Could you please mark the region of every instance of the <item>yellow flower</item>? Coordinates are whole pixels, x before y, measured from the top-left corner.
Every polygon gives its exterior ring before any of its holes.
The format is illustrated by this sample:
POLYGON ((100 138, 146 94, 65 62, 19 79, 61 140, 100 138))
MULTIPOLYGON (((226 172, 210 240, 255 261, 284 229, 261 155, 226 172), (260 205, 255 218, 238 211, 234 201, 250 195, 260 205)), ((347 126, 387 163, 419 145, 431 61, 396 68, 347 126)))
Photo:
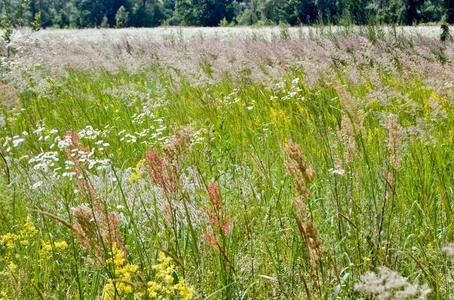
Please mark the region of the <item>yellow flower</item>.
POLYGON ((113 300, 115 297, 115 288, 112 282, 110 280, 109 282, 105 284, 103 291, 103 295, 102 299, 105 300, 113 300))
POLYGON ((59 250, 64 250, 68 249, 68 245, 66 241, 60 241, 55 243, 55 248, 59 250))
POLYGON ((149 297, 152 299, 158 299, 158 294, 162 287, 161 285, 155 282, 151 281, 147 283, 148 289, 147 289, 149 297))
POLYGON ((188 287, 184 279, 182 279, 175 285, 175 289, 178 291, 181 298, 181 300, 189 300, 193 299, 193 292, 192 288, 188 287))
POLYGON ((21 229, 20 235, 23 239, 30 238, 34 236, 38 233, 38 231, 33 224, 30 217, 27 217, 27 219, 24 225, 22 231, 21 229))
POLYGON ((48 254, 46 253, 52 251, 52 245, 49 243, 47 243, 43 242, 42 245, 42 250, 41 248, 42 254, 48 254))
POLYGON ((67 249, 68 249, 68 243, 67 245, 66 241, 58 241, 56 242, 52 245, 51 243, 47 243, 43 241, 42 244, 40 255, 44 258, 48 257, 48 254, 53 251, 53 250, 57 252, 59 251, 63 251, 67 249))
POLYGON ((133 277, 138 270, 138 266, 130 264, 125 264, 126 260, 125 257, 124 252, 117 248, 116 245, 113 245, 112 252, 112 257, 107 259, 106 262, 107 264, 112 265, 114 272, 114 278, 109 280, 104 287, 103 292, 103 299, 106 300, 115 299, 115 291, 120 298, 126 295, 134 293, 133 277))
POLYGON ((18 268, 16 264, 12 262, 11 261, 8 265, 8 269, 11 274, 12 274, 16 273, 17 269, 18 268))
POLYGON ((144 165, 145 161, 146 160, 142 160, 144 159, 140 160, 132 170, 132 172, 130 176, 128 178, 128 182, 132 183, 136 182, 142 178, 142 173, 140 169, 144 165))
POLYGON ((0 291, 0 300, 7 300, 9 299, 7 294, 3 291, 0 291))
POLYGON ((6 234, 0 237, 0 246, 1 244, 5 245, 8 250, 10 250, 14 248, 14 244, 17 239, 18 241, 18 236, 14 234, 10 233, 6 233, 6 234))
POLYGON ((174 276, 175 268, 172 258, 167 257, 163 252, 159 253, 158 260, 158 264, 152 267, 156 272, 155 281, 148 281, 145 285, 137 279, 136 275, 139 270, 138 266, 126 263, 125 253, 119 249, 114 245, 112 249, 111 257, 106 260, 107 264, 112 266, 114 270, 114 277, 108 280, 103 289, 102 300, 121 299, 128 295, 133 295, 137 299, 141 299, 146 296, 150 299, 170 299, 193 300, 193 289, 187 285, 184 279, 179 279, 177 283, 174 276))

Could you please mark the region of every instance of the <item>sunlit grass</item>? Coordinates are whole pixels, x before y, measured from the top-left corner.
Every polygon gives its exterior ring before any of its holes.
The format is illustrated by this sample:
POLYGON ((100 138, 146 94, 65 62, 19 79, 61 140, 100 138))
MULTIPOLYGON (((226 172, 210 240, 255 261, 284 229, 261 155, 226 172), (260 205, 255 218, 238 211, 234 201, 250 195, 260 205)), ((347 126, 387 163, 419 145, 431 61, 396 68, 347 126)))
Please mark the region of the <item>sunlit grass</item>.
POLYGON ((0 128, 1 151, 3 155, 0 200, 3 209, 0 215, 0 299, 98 298, 111 299, 153 298, 155 292, 182 299, 193 292, 196 299, 274 299, 329 298, 352 299, 367 295, 354 288, 363 274, 385 266, 415 282, 429 285, 433 299, 448 299, 453 296, 453 270, 441 248, 454 240, 453 205, 454 119, 452 85, 441 91, 431 86, 423 72, 408 74, 398 68, 391 70, 376 64, 361 67, 361 81, 353 81, 344 71, 346 66, 334 64, 331 74, 309 84, 306 72, 295 68, 271 84, 225 77, 208 83, 194 84, 185 74, 177 75, 158 67, 133 73, 127 72, 67 70, 66 77, 49 78, 44 88, 36 89, 32 80, 20 91, 17 105, 3 109, 4 126, 0 128), (35 227, 33 239, 25 243, 18 237, 12 246, 5 237, 25 236, 25 228, 35 227), (171 273, 159 277, 162 260, 172 261, 171 273), (94 232, 80 234, 84 219, 93 222, 94 232))

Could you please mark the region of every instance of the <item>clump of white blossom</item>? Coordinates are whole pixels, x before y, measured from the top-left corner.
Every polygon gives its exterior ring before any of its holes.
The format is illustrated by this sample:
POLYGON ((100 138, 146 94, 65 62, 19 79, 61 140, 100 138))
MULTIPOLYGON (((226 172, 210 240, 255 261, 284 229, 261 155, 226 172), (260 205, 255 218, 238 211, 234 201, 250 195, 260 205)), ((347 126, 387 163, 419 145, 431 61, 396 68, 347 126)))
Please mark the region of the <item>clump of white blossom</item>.
POLYGON ((454 265, 454 243, 452 243, 447 245, 442 248, 442 251, 445 252, 448 257, 453 265, 454 265))
POLYGON ((355 290, 375 296, 380 300, 403 299, 427 299, 428 295, 430 294, 431 290, 426 284, 422 285, 418 283, 411 283, 407 278, 402 276, 398 273, 383 266, 379 268, 378 273, 368 272, 361 276, 359 282, 355 284, 355 290))

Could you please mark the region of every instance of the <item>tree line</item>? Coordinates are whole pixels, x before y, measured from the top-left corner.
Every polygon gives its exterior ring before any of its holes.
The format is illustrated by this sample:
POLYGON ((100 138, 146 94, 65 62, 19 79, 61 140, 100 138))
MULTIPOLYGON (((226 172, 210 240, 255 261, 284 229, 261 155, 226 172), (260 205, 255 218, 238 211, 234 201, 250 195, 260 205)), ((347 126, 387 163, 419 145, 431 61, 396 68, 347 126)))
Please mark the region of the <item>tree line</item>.
POLYGON ((404 24, 408 25, 431 22, 454 22, 454 0, 0 0, 0 27, 15 27, 28 26, 36 29, 49 27, 66 28, 109 27, 150 27, 166 25, 209 26, 260 25, 286 24, 290 25, 311 24, 335 24, 340 25, 355 24, 359 25, 376 24, 404 24))

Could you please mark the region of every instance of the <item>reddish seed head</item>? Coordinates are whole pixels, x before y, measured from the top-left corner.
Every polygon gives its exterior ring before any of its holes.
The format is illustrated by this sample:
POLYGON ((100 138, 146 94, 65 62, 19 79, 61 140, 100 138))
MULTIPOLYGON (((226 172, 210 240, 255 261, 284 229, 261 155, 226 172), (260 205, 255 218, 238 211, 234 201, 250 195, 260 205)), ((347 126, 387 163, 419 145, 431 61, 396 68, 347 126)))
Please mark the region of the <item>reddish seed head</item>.
POLYGON ((214 182, 214 181, 210 183, 208 187, 208 193, 209 199, 218 211, 219 210, 222 208, 222 204, 220 195, 219 188, 216 182, 214 182))
POLYGON ((151 148, 146 155, 145 158, 148 168, 148 172, 150 177, 152 181, 162 188, 167 193, 175 191, 177 186, 177 177, 176 171, 174 167, 167 159, 160 156, 155 148, 151 148))

